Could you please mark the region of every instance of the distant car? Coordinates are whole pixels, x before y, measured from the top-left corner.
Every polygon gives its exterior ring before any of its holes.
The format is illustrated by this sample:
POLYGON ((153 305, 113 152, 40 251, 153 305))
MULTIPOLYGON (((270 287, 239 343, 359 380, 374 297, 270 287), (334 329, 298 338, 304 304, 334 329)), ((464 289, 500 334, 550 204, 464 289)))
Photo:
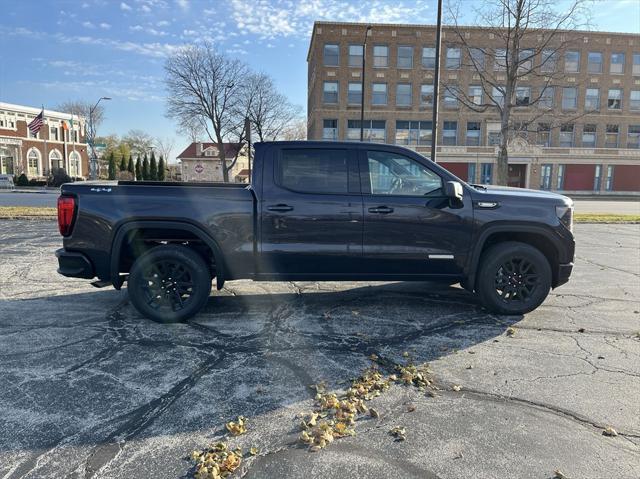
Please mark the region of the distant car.
POLYGON ((256 144, 251 184, 140 182, 85 182, 62 185, 57 214, 64 247, 56 252, 61 275, 97 279, 95 286, 113 285, 117 290, 127 281, 131 302, 144 316, 159 322, 178 322, 195 315, 207 302, 213 278, 219 290, 227 280, 250 278, 257 281, 303 280, 320 281, 328 280, 439 281, 451 284, 459 282, 464 288, 475 293, 486 309, 499 314, 524 314, 541 305, 550 290, 567 282, 573 267, 572 201, 564 196, 542 191, 466 184, 435 163, 409 149, 390 145, 348 142, 273 142, 256 144))

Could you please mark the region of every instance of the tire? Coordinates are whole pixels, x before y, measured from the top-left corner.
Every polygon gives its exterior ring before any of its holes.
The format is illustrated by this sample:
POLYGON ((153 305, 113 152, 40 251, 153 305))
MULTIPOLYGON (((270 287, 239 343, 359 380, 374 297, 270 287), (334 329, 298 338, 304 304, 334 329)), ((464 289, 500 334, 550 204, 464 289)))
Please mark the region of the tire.
POLYGON ((197 314, 206 303, 210 294, 212 281, 208 266, 200 255, 188 247, 176 245, 163 245, 151 249, 139 257, 132 266, 128 279, 128 291, 130 299, 136 310, 149 319, 161 323, 174 323, 183 321, 197 314))
POLYGON ((515 315, 527 313, 537 308, 546 298, 550 290, 552 278, 551 268, 547 259, 539 250, 527 244, 518 242, 502 242, 492 246, 483 253, 476 282, 476 292, 483 306, 490 311, 498 314, 515 315))

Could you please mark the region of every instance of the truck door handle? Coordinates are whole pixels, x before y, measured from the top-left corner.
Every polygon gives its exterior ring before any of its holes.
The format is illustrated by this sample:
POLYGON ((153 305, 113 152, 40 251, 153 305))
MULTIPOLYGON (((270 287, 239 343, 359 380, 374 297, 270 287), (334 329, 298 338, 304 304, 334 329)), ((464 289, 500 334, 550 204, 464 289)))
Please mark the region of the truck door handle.
POLYGON ((372 213, 383 214, 388 214, 393 212, 394 210, 393 208, 385 206, 380 206, 378 207, 373 207, 368 209, 368 211, 372 213))
POLYGON ((267 206, 267 210, 277 212, 283 212, 292 211, 294 208, 291 206, 284 204, 279 204, 275 205, 267 206))

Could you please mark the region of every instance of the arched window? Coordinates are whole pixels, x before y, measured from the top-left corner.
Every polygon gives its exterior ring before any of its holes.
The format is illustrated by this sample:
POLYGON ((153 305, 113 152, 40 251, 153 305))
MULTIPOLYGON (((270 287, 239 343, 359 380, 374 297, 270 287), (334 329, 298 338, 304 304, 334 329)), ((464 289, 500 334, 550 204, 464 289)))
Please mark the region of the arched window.
POLYGON ((35 148, 31 148, 28 152, 27 158, 28 162, 28 177, 36 177, 40 176, 40 158, 41 160, 40 152, 35 148))
POLYGON ((49 154, 49 158, 52 171, 54 169, 64 168, 64 166, 61 153, 56 149, 53 149, 49 154))
POLYGON ((77 177, 81 176, 81 160, 80 156, 76 151, 72 151, 69 155, 69 170, 68 174, 72 177, 77 177))

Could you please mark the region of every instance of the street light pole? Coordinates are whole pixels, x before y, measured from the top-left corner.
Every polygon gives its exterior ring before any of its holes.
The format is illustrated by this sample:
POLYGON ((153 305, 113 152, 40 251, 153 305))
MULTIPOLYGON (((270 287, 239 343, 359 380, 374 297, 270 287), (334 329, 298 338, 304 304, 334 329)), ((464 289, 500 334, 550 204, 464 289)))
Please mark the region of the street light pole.
POLYGON ((365 89, 365 78, 366 56, 366 50, 367 38, 368 34, 372 27, 368 25, 366 28, 363 45, 362 67, 361 78, 361 101, 360 124, 360 141, 363 142, 364 138, 364 111, 365 89))
POLYGON ((431 156, 431 161, 436 162, 436 146, 438 118, 438 107, 440 72, 440 52, 441 42, 442 20, 442 0, 438 0, 437 21, 435 55, 434 87, 433 109, 432 122, 432 133, 431 156))
POLYGON ((93 115, 101 100, 107 101, 112 99, 109 97, 101 97, 94 106, 90 108, 89 113, 89 144, 91 151, 90 176, 90 180, 96 180, 98 172, 97 163, 97 156, 95 150, 95 127, 93 119, 93 115))

